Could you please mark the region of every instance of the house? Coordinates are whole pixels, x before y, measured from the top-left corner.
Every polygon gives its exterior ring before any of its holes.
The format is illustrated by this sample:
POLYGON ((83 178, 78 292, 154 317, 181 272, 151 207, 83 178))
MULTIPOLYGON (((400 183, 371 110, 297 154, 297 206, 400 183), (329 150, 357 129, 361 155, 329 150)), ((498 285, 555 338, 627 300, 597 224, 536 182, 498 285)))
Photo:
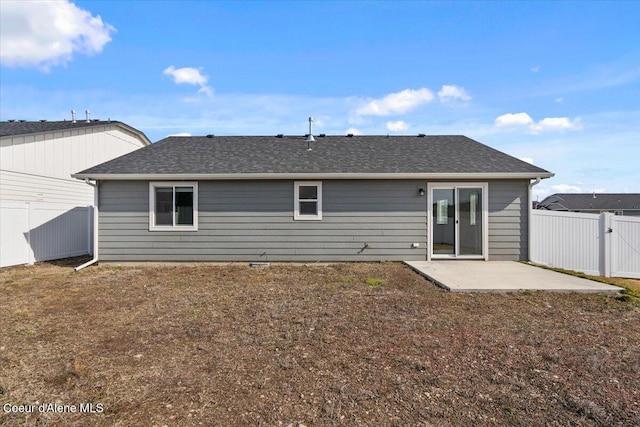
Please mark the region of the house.
POLYGON ((536 205, 536 209, 571 212, 593 213, 597 214, 608 212, 618 215, 631 216, 640 216, 640 193, 557 193, 547 197, 536 205))
POLYGON ((85 254, 91 251, 90 206, 94 205, 94 193, 91 187, 71 177, 72 173, 79 171, 149 145, 150 141, 143 133, 121 122, 90 120, 88 111, 86 120, 50 121, 36 121, 12 120, 0 122, 0 232, 2 237, 0 247, 0 266, 5 266, 85 254))
POLYGON ((98 260, 109 261, 350 261, 423 260, 441 258, 524 260, 528 258, 528 221, 531 185, 554 174, 463 136, 332 136, 234 136, 170 137, 121 157, 77 173, 73 177, 96 181, 99 201, 99 227, 98 260))

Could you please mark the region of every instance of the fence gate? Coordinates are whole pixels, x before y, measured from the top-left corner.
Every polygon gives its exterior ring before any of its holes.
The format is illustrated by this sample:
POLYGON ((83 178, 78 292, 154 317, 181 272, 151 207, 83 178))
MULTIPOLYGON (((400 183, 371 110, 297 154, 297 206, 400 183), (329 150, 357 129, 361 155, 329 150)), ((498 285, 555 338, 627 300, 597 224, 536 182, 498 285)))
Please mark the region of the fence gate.
POLYGON ((640 278, 640 218, 636 217, 615 216, 607 213, 611 221, 610 263, 611 269, 611 276, 619 277, 640 278))
POLYGON ((533 210, 531 217, 531 248, 530 261, 544 265, 583 272, 592 275, 640 278, 640 218, 632 217, 616 216, 610 213, 596 214, 533 210))

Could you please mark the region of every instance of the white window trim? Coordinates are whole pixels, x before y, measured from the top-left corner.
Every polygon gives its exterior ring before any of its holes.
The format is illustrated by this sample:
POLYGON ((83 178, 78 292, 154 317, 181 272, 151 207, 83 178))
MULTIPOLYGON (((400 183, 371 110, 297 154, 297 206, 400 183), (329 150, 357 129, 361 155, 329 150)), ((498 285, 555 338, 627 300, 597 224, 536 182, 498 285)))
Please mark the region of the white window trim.
POLYGON ((294 220, 309 221, 318 221, 322 220, 322 181, 294 181, 294 220), (299 194, 299 190, 300 186, 317 186, 317 215, 301 215, 299 211, 300 203, 299 194))
MULTIPOLYGON (((158 181, 154 182, 149 182, 149 231, 198 231, 198 182, 192 181, 158 181), (158 187, 193 187, 193 225, 174 225, 170 226, 162 225, 161 226, 155 225, 155 189, 158 187)), ((175 215, 172 216, 175 222, 175 215)))

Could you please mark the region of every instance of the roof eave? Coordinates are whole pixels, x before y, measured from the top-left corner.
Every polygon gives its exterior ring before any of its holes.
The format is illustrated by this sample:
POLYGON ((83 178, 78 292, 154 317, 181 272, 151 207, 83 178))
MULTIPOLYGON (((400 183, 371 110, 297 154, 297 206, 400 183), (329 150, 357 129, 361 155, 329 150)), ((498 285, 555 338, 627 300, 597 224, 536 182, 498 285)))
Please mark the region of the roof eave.
POLYGON ((81 122, 78 122, 78 126, 72 128, 68 128, 55 130, 46 130, 34 132, 29 132, 7 135, 1 136, 2 139, 6 139, 24 136, 44 134, 50 133, 61 132, 69 131, 77 129, 85 129, 90 128, 97 127, 101 125, 108 126, 117 126, 122 128, 133 133, 141 139, 142 143, 146 146, 153 144, 144 133, 126 124, 121 122, 116 122, 102 121, 97 124, 83 126, 81 122))
POLYGON ((152 143, 144 133, 133 127, 121 122, 116 122, 116 125, 130 131, 138 136, 139 136, 145 146, 151 145, 152 143))
POLYGON ((71 175, 76 179, 106 180, 229 180, 288 180, 292 179, 309 180, 333 179, 358 180, 383 180, 416 179, 439 180, 470 180, 493 179, 532 179, 539 178, 544 179, 553 177, 555 173, 547 172, 518 172, 516 173, 254 173, 232 174, 122 174, 100 173, 79 173, 71 175))

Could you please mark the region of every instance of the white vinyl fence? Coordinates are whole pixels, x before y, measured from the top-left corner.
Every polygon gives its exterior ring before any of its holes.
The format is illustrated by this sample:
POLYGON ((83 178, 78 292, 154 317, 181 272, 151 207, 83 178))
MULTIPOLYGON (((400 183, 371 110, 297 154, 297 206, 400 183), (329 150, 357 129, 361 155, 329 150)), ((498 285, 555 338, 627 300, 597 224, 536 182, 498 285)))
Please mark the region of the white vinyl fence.
POLYGON ((14 202, 2 201, 0 205, 0 267, 57 259, 88 254, 92 252, 93 245, 92 218, 93 212, 91 206, 79 206, 31 202, 14 202))
POLYGON ((610 213, 594 214, 533 210, 531 217, 531 249, 530 260, 535 263, 560 268, 583 272, 592 275, 640 278, 640 217, 617 216, 610 213))

